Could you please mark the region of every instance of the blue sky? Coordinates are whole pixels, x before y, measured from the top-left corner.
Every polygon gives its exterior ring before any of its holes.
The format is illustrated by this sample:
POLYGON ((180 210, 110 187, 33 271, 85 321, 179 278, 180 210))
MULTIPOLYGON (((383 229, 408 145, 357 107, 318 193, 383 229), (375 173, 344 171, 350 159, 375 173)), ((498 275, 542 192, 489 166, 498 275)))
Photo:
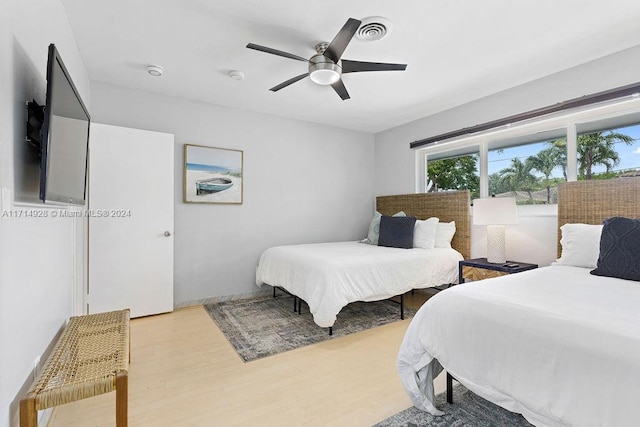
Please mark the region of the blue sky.
POLYGON ((228 169, 235 170, 240 170, 242 166, 242 152, 237 150, 231 150, 208 147, 189 145, 187 149, 187 163, 191 163, 218 166, 228 169))
MULTIPOLYGON (((549 146, 544 142, 503 149, 502 152, 489 151, 489 174, 495 173, 509 166, 512 158, 517 157, 523 161, 529 156, 534 154, 549 146)), ((640 124, 637 125, 614 129, 617 132, 631 136, 635 141, 632 145, 628 145, 621 143, 616 145, 616 150, 619 152, 620 164, 614 169, 619 170, 636 168, 640 168, 640 124)), ((555 177, 562 177, 562 172, 559 168, 553 172, 555 177)), ((601 166, 594 167, 594 172, 604 172, 605 168, 601 166)))

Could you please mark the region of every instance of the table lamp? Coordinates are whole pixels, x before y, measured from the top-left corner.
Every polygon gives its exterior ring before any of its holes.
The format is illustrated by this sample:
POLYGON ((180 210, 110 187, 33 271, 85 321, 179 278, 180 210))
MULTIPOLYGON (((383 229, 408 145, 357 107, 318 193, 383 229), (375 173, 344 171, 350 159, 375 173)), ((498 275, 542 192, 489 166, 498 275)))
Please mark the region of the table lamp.
POLYGON ((499 198, 493 197, 491 198, 475 199, 473 207, 473 223, 476 225, 487 225, 487 261, 491 263, 496 263, 501 264, 506 262, 505 224, 517 224, 517 211, 515 198, 511 197, 503 197, 499 198))

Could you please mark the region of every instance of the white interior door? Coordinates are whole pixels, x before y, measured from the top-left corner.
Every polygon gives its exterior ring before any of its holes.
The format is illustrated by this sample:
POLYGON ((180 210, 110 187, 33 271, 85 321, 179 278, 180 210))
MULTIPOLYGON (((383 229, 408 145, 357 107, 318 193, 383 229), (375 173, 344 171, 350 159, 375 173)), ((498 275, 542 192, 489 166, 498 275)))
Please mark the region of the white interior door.
POLYGON ((89 255, 88 312, 93 313, 130 308, 132 318, 171 311, 173 307, 173 257, 174 135, 92 123, 90 139, 89 196, 89 255))

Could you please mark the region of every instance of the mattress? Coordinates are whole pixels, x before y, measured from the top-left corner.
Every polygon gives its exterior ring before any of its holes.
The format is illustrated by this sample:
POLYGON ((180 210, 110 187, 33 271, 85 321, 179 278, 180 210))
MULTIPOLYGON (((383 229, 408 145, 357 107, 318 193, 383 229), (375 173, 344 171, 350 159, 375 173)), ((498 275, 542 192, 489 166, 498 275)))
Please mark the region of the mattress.
POLYGON ((458 270, 458 261, 462 259, 461 254, 453 249, 440 248, 428 249, 403 249, 383 247, 354 242, 338 242, 271 247, 262 254, 256 273, 256 283, 259 287, 264 284, 281 287, 306 301, 316 323, 322 327, 329 327, 333 325, 340 310, 351 302, 380 300, 404 293, 410 290, 457 282, 458 270))
POLYGON ((397 366, 403 384, 416 407, 437 415, 441 413, 434 405, 433 380, 443 368, 474 393, 509 410, 523 414, 528 421, 536 425, 615 426, 637 426, 637 398, 640 394, 640 282, 589 275, 589 269, 565 266, 551 266, 521 273, 459 285, 435 295, 422 306, 410 323, 398 355, 397 366))

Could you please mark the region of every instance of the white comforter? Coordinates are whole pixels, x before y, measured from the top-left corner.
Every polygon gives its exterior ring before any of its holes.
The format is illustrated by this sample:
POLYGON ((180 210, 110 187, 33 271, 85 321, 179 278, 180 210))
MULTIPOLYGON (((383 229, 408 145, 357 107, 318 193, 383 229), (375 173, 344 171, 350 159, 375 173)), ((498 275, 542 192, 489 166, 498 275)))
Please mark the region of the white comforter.
POLYGON ((256 273, 256 282, 258 286, 265 284, 281 287, 306 301, 314 318, 315 323, 322 327, 329 327, 333 325, 340 310, 351 302, 380 300, 404 293, 415 288, 422 288, 457 282, 458 270, 458 261, 462 259, 460 253, 452 249, 437 248, 431 249, 404 249, 381 247, 355 242, 339 242, 271 247, 262 254, 256 273))
POLYGON ((636 426, 640 423, 638 413, 640 393, 640 283, 590 275, 589 269, 563 266, 552 266, 503 277, 459 285, 435 295, 419 310, 407 330, 397 361, 400 377, 415 406, 434 414, 440 413, 433 405, 433 380, 443 367, 471 391, 509 410, 523 414, 534 425, 613 426, 636 426))

